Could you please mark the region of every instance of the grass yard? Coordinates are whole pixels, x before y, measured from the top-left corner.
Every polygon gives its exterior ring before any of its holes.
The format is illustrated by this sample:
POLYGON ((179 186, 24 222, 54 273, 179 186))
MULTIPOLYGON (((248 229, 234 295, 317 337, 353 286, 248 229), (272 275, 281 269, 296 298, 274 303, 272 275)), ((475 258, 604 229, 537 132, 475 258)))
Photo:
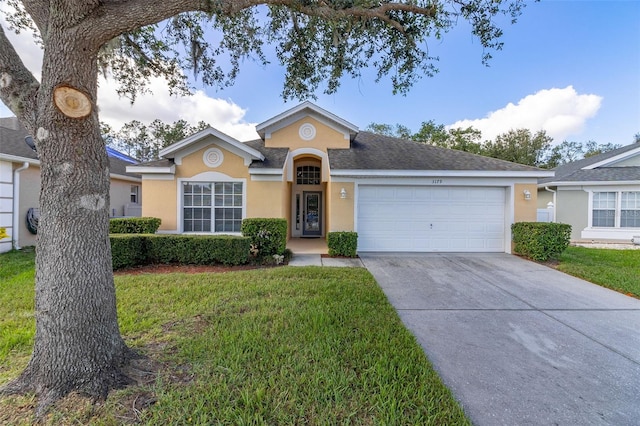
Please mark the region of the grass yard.
MULTIPOLYGON (((377 425, 427 424, 444 425, 469 424, 463 412, 432 368, 413 336, 406 330, 370 274, 365 269, 314 267, 299 268, 283 267, 219 274, 149 274, 116 276, 116 282, 121 330, 130 346, 149 356, 159 371, 147 383, 111 393, 106 403, 96 404, 74 395, 57 405, 46 418, 49 424, 89 424, 112 425, 128 423, 157 425, 212 424, 241 425, 307 425, 350 424, 377 425)), ((33 302, 33 253, 0 254, 0 384, 16 376, 28 362, 34 331, 33 302)), ((34 402, 33 397, 0 397, 0 424, 30 424, 34 402)))
POLYGON ((640 299, 640 250, 595 249, 580 247, 569 247, 560 257, 557 269, 600 285, 640 299))

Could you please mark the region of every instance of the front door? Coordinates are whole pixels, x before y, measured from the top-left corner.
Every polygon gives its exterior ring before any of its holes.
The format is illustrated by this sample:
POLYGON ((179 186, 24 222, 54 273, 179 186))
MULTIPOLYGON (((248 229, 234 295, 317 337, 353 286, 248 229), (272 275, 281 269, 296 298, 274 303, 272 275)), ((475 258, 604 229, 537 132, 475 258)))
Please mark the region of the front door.
POLYGON ((321 216, 322 208, 321 204, 322 192, 309 192, 305 191, 303 194, 303 223, 302 236, 321 236, 322 229, 321 216))

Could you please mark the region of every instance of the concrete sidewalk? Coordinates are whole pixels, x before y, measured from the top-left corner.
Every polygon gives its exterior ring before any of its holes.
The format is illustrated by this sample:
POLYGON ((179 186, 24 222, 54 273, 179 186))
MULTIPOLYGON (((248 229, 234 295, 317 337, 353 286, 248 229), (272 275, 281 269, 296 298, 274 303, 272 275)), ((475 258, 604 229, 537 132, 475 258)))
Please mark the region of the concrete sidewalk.
POLYGON ((298 254, 294 253, 292 259, 289 261, 288 266, 319 266, 342 267, 364 267, 364 266, 359 258, 336 258, 324 257, 320 254, 298 254))

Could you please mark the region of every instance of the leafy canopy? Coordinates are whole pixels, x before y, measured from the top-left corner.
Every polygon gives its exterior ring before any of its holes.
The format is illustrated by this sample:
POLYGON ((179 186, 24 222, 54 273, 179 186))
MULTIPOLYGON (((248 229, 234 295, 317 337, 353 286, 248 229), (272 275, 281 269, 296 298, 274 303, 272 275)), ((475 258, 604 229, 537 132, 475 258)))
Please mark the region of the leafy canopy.
MULTIPOLYGON (((133 99, 148 88, 145 83, 153 76, 163 76, 174 93, 185 94, 191 89, 185 71, 190 71, 206 85, 224 87, 233 84, 244 61, 252 60, 265 67, 269 62, 264 47, 268 45, 275 45, 275 57, 286 69, 283 94, 284 99, 313 97, 318 88, 329 94, 336 92, 343 76, 360 77, 364 68, 371 67, 375 70, 378 82, 384 76, 390 76, 394 93, 406 94, 416 79, 437 73, 437 58, 429 55, 428 40, 437 39, 462 22, 468 22, 481 43, 484 64, 490 59, 492 52, 502 48, 502 30, 497 17, 504 15, 513 23, 523 10, 524 0, 281 0, 227 0, 194 2, 185 0, 166 3, 166 9, 173 8, 181 13, 157 13, 159 22, 140 26, 134 25, 102 44, 98 57, 100 70, 118 81, 120 94, 133 99)), ((16 11, 6 13, 12 29, 43 29, 31 20, 33 13, 27 13, 25 7, 34 8, 30 1, 6 0, 16 11)), ((133 9, 138 1, 119 2, 133 9)))

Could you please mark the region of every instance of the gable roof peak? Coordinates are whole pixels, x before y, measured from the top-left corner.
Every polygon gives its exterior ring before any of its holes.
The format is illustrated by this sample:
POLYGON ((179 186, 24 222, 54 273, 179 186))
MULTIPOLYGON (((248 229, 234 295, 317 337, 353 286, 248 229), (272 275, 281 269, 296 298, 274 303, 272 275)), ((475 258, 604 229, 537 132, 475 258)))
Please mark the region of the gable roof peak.
POLYGON ((347 121, 309 101, 305 101, 299 104, 257 125, 256 130, 262 139, 269 138, 271 133, 289 125, 307 116, 310 116, 330 126, 338 129, 348 135, 350 140, 354 139, 359 130, 357 126, 347 121))

